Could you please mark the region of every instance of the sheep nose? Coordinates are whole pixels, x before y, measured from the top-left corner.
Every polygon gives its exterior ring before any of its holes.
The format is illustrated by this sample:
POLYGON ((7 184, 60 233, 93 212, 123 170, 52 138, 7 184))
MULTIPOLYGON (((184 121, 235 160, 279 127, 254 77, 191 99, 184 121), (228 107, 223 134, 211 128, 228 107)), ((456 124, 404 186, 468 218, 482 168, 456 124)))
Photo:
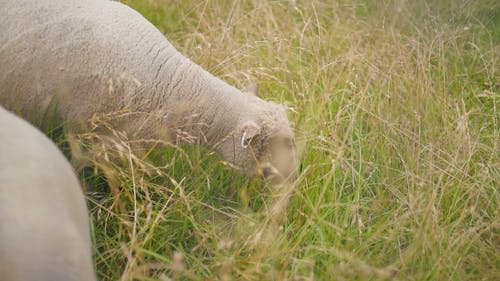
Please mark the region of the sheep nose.
POLYGON ((273 174, 273 171, 271 167, 265 167, 264 169, 263 167, 262 173, 264 178, 266 179, 270 178, 273 174))
POLYGON ((275 184, 280 184, 287 180, 278 170, 271 165, 268 165, 262 168, 262 175, 265 179, 270 181, 275 184))
POLYGON ((298 178, 298 174, 294 166, 282 165, 284 167, 277 167, 270 163, 266 163, 262 168, 261 172, 263 177, 267 180, 269 180, 276 184, 286 183, 285 182, 290 184, 295 182, 298 178))

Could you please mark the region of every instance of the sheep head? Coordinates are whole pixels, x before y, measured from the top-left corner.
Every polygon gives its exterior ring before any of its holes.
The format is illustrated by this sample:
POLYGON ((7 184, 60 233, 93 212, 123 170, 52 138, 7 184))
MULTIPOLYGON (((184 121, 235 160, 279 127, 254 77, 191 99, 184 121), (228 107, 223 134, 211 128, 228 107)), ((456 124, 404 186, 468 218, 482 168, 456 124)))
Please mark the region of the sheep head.
POLYGON ((271 102, 267 102, 260 100, 255 106, 256 109, 245 115, 239 120, 236 130, 233 131, 232 137, 227 139, 222 145, 219 150, 225 160, 243 171, 250 176, 256 176, 260 175, 276 184, 287 182, 293 182, 296 177, 296 171, 298 159, 294 140, 294 136, 287 117, 286 111, 283 106, 271 102))

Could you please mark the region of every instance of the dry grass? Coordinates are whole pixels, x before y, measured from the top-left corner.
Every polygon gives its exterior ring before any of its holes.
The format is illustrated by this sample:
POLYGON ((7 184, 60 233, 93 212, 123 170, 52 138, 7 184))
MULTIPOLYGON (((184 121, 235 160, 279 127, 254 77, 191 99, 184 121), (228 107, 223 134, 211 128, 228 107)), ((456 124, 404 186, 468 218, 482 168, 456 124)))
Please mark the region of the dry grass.
POLYGON ((293 188, 278 190, 258 180, 248 180, 230 169, 216 156, 201 148, 175 147, 158 141, 152 150, 142 151, 134 149, 139 144, 153 141, 132 139, 107 125, 106 116, 93 120, 93 131, 69 137, 73 162, 79 171, 87 193, 92 216, 96 267, 102 280, 498 280, 500 259, 499 178, 498 76, 500 4, 496 1, 203 1, 125 1, 146 16, 186 55, 218 76, 241 88, 249 82, 259 82, 263 98, 286 103, 295 126, 302 159, 299 180, 293 188))

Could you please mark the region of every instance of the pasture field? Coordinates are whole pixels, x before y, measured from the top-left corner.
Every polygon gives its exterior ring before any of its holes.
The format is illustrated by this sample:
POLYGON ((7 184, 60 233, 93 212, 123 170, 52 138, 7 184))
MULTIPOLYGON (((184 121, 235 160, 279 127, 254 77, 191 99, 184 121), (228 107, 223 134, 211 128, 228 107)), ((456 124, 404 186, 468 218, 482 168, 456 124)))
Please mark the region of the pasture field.
POLYGON ((101 280, 500 280, 500 151, 499 114, 500 2, 493 0, 472 1, 458 0, 399 1, 395 0, 312 1, 218 0, 196 1, 128 0, 124 2, 145 16, 185 55, 215 75, 240 88, 251 82, 258 82, 261 98, 286 104, 296 132, 296 141, 301 157, 298 182, 293 186, 274 187, 259 179, 248 179, 230 168, 216 155, 203 148, 173 145, 154 140, 134 139, 111 127, 107 121, 114 114, 93 118, 89 132, 57 139, 59 146, 67 152, 82 181, 90 209, 96 269, 101 280), (133 149, 145 143, 156 143, 151 150, 133 149))

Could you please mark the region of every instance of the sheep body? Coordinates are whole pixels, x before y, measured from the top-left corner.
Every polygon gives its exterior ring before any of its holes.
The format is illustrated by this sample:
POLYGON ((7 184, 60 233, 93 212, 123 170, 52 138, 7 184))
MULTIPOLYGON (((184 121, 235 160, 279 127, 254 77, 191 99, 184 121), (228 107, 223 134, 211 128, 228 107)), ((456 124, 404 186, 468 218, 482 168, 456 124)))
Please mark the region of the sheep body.
POLYGON ((0 276, 3 281, 32 281, 95 280, 91 255, 91 244, 89 234, 89 224, 86 203, 78 181, 66 159, 50 140, 28 123, 0 107, 0 276))
POLYGON ((254 95, 242 92, 213 76, 179 53, 155 27, 134 10, 118 2, 103 0, 7 0, 2 2, 0 9, 0 103, 9 108, 22 112, 29 121, 37 122, 51 105, 56 104, 58 113, 70 128, 75 129, 81 120, 86 120, 94 114, 123 110, 148 112, 147 117, 130 119, 127 123, 126 130, 132 133, 163 138, 165 130, 171 138, 187 140, 209 146, 221 154, 226 161, 251 175, 261 173, 265 166, 273 166, 266 171, 275 171, 286 177, 293 174, 296 162, 293 135, 285 111, 280 105, 262 100, 254 95), (270 147, 270 143, 285 143, 286 151, 282 167, 274 162, 285 154, 272 156, 275 147, 270 147), (277 138, 281 141, 270 141, 277 138), (250 150, 246 144, 251 144, 250 150))

